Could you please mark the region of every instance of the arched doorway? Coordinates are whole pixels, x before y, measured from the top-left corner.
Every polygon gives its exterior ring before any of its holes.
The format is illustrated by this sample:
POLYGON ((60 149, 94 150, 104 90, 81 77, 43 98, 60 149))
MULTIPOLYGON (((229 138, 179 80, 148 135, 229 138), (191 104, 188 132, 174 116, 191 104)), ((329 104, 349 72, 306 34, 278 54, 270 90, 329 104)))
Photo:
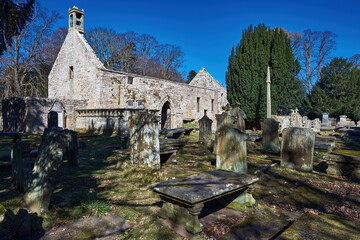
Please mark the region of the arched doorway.
POLYGON ((161 129, 165 129, 163 128, 170 129, 171 127, 171 112, 170 105, 169 101, 166 101, 163 106, 161 110, 161 129))
POLYGON ((48 122, 49 121, 53 123, 57 123, 57 126, 63 128, 65 127, 64 121, 65 117, 65 110, 63 106, 59 101, 55 101, 49 112, 48 118, 48 122), (57 116, 57 121, 53 118, 56 118, 56 114, 57 116))

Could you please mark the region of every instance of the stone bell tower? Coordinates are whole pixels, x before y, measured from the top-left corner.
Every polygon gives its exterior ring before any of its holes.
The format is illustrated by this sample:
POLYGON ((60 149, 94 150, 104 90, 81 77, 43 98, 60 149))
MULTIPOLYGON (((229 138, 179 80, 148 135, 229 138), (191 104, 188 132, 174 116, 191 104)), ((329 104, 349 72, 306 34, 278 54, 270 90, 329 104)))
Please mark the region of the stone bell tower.
POLYGON ((69 30, 75 29, 76 30, 80 33, 84 34, 84 10, 80 10, 75 6, 71 9, 69 9, 69 30))

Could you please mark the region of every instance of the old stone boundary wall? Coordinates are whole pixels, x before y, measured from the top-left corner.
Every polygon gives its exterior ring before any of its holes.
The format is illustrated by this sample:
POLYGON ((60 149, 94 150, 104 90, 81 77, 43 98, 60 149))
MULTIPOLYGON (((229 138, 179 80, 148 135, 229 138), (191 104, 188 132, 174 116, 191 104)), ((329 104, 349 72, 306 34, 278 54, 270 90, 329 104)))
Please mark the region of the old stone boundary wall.
POLYGON ((58 112, 59 118, 63 118, 63 121, 59 121, 59 127, 73 129, 79 131, 93 133, 106 133, 111 134, 115 132, 119 134, 128 134, 129 130, 129 125, 128 118, 139 112, 143 112, 145 111, 156 115, 158 110, 134 109, 129 108, 119 109, 83 109, 87 105, 85 101, 73 100, 60 100, 41 98, 25 97, 27 98, 13 98, 2 101, 2 108, 4 131, 18 131, 30 134, 41 134, 48 125, 48 116, 51 110, 58 112))

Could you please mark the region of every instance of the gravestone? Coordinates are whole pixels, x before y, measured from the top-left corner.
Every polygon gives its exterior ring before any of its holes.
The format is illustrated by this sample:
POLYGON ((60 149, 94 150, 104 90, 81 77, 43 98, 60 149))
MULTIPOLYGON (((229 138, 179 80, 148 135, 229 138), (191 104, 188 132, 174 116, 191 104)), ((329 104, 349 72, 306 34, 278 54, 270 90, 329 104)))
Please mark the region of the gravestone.
MULTIPOLYGON (((261 123, 262 131, 262 139, 263 149, 267 149, 267 148, 272 149, 273 147, 272 145, 271 148, 269 148, 269 144, 273 145, 280 146, 279 139, 278 128, 279 130, 279 122, 276 121, 272 118, 267 118, 261 123)), ((279 151, 279 149, 275 150, 277 151, 272 151, 278 153, 279 151)))
POLYGON ((41 142, 39 147, 38 154, 32 173, 32 178, 31 185, 29 189, 25 195, 25 201, 28 206, 32 212, 36 212, 39 214, 48 209, 53 188, 54 179, 56 174, 56 172, 62 161, 63 157, 63 152, 67 145, 67 138, 62 129, 60 128, 55 128, 49 129, 45 129, 41 139, 41 142))
POLYGON ((328 124, 329 122, 328 126, 330 126, 335 127, 337 123, 336 124, 337 119, 335 118, 328 118, 328 124))
POLYGON ((320 132, 321 126, 322 125, 320 120, 319 118, 315 118, 313 121, 313 131, 316 132, 320 132))
POLYGON ((78 166, 78 143, 77 132, 72 130, 65 129, 64 132, 66 134, 67 138, 67 145, 63 154, 63 158, 67 160, 69 164, 70 164, 73 166, 78 166))
POLYGON ((31 180, 31 175, 30 154, 31 150, 30 148, 30 144, 20 140, 18 140, 13 144, 11 152, 11 156, 12 174, 13 181, 16 187, 20 192, 24 192, 30 188, 31 180))
POLYGON ((289 117, 285 117, 282 121, 281 127, 281 131, 282 131, 286 128, 290 127, 290 121, 289 117))
POLYGON ((360 127, 360 121, 357 122, 357 127, 360 127))
POLYGON ((309 128, 309 130, 312 126, 312 121, 310 120, 306 120, 304 126, 304 128, 309 128))
POLYGON ((302 119, 302 124, 305 125, 307 120, 308 120, 308 117, 307 116, 303 116, 302 119))
POLYGON ((247 173, 247 157, 246 144, 245 140, 248 138, 248 135, 235 128, 229 128, 231 129, 226 129, 217 132, 216 145, 217 146, 216 151, 216 168, 226 170, 232 171, 240 173, 247 173))
POLYGON ((299 127, 299 128, 303 127, 302 122, 302 118, 300 114, 299 115, 298 110, 296 107, 295 112, 293 109, 292 112, 290 116, 290 127, 299 127))
POLYGON ((347 122, 347 116, 345 115, 340 115, 340 120, 338 124, 340 126, 347 126, 348 125, 347 122))
POLYGON ((313 167, 313 162, 315 139, 315 135, 312 129, 291 127, 284 130, 282 134, 283 139, 281 146, 281 166, 303 171, 312 171, 313 167))
POLYGON ((356 127, 355 121, 351 121, 350 123, 350 127, 356 127))
POLYGON ((159 133, 159 129, 158 125, 160 118, 152 114, 144 113, 139 113, 129 118, 130 126, 130 140, 129 144, 130 148, 130 160, 131 164, 143 164, 148 166, 148 167, 160 169, 160 154, 159 133))
POLYGON ((48 128, 58 127, 58 113, 55 111, 50 111, 48 115, 48 128))
POLYGON ((211 129, 213 121, 205 115, 199 120, 199 143, 209 147, 212 146, 213 142, 212 137, 212 129, 211 129))
POLYGON ((322 116, 322 125, 324 126, 328 126, 329 122, 329 118, 328 120, 329 116, 328 113, 323 113, 322 116))
POLYGON ((245 112, 240 108, 240 104, 236 103, 231 106, 232 107, 230 111, 230 116, 232 117, 233 123, 233 127, 236 128, 245 133, 246 129, 245 122, 246 117, 247 119, 245 112))

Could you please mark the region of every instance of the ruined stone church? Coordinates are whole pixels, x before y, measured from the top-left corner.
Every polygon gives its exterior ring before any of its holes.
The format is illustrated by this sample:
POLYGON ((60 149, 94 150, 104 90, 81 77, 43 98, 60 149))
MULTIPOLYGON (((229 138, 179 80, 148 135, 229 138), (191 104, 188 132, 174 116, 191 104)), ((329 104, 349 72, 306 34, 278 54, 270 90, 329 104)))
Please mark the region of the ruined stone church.
POLYGON ((205 113, 216 124, 215 114, 220 113, 223 106, 228 103, 226 89, 203 68, 198 73, 189 84, 106 69, 84 37, 84 11, 74 7, 69 10, 69 30, 48 78, 48 99, 30 98, 19 100, 24 106, 23 114, 24 122, 19 129, 9 129, 13 117, 11 109, 5 110, 4 123, 5 128, 7 119, 8 130, 22 130, 26 132, 41 132, 47 125, 49 111, 54 111, 58 113, 58 126, 78 130, 101 130, 110 129, 121 131, 128 127, 127 122, 128 117, 139 111, 146 110, 160 116, 161 122, 161 128, 180 128, 185 121, 199 120, 205 113))

